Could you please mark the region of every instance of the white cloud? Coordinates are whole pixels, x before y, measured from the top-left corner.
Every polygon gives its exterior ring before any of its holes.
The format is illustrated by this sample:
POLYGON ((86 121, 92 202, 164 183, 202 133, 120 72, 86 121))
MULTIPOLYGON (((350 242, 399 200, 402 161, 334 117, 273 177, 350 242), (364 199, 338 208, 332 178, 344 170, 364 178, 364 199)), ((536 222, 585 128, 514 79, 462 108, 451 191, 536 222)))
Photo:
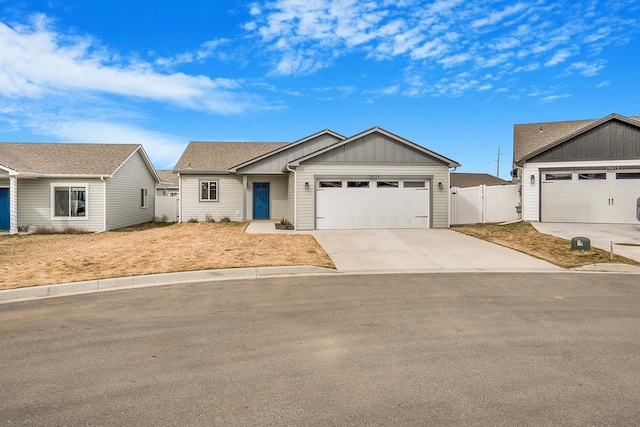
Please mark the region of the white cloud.
POLYGON ((550 67, 566 61, 566 60, 574 54, 570 51, 565 49, 562 49, 555 53, 553 57, 544 63, 545 67, 550 67))
POLYGON ((503 20, 508 17, 520 12, 524 10, 528 7, 525 3, 518 3, 508 7, 503 10, 491 12, 488 17, 481 18, 476 20, 471 23, 471 28, 478 28, 486 26, 495 24, 503 20))
POLYGON ((611 83, 611 82, 607 80, 608 81, 604 81, 596 85, 596 87, 600 88, 609 86, 611 83))
POLYGON ((571 64, 565 71, 564 75, 567 76, 573 74, 573 71, 576 71, 583 75, 583 76, 590 77, 596 76, 604 67, 604 61, 597 61, 592 63, 588 63, 581 61, 571 64))
POLYGON ((546 102, 552 102, 557 100, 571 97, 571 95, 567 94, 563 94, 559 95, 552 95, 541 98, 541 101, 546 102))
MULTIPOLYGON (((174 104, 184 108, 207 111, 222 114, 231 114, 245 111, 251 105, 244 96, 235 94, 241 87, 241 82, 232 79, 212 78, 200 75, 195 76, 182 73, 162 73, 155 70, 153 64, 133 60, 126 62, 120 59, 118 55, 110 52, 90 36, 70 36, 54 31, 45 15, 35 15, 29 25, 16 25, 12 27, 0 22, 0 95, 11 98, 24 97, 34 98, 74 91, 101 93, 174 104)), ((172 59, 174 63, 204 59, 213 52, 220 41, 204 43, 196 52, 182 54, 172 59)))

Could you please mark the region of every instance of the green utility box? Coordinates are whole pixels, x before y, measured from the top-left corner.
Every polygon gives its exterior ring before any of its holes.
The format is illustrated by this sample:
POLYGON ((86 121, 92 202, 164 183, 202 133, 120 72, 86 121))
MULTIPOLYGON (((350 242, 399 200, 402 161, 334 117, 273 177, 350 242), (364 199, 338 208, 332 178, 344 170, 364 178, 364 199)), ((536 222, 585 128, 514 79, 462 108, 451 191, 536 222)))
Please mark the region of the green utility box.
POLYGON ((571 239, 571 250, 586 251, 590 251, 590 239, 589 239, 585 237, 575 237, 571 239))

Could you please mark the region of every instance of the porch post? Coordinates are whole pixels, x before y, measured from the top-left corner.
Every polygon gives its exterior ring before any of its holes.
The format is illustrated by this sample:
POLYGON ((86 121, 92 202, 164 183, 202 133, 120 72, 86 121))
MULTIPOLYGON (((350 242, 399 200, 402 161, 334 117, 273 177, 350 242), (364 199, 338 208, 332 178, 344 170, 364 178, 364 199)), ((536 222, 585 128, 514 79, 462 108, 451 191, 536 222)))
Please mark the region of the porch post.
POLYGON ((10 226, 9 233, 14 234, 18 233, 18 206, 17 187, 18 185, 16 176, 10 176, 10 226))
POLYGON ((243 175, 242 177, 243 187, 243 214, 242 221, 245 222, 247 221, 247 184, 248 180, 247 179, 247 175, 243 175))

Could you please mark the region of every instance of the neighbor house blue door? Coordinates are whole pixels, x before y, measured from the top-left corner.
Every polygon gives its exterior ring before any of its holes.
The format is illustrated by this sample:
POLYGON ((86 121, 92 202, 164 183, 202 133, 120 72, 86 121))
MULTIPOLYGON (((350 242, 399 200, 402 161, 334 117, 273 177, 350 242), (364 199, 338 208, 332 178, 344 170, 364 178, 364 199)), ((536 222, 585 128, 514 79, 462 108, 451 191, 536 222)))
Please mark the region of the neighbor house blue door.
POLYGON ((269 219, 270 217, 269 207, 270 193, 270 183, 253 183, 253 219, 269 219))
POLYGON ((0 230, 9 230, 10 226, 10 209, 9 188, 0 188, 0 230))

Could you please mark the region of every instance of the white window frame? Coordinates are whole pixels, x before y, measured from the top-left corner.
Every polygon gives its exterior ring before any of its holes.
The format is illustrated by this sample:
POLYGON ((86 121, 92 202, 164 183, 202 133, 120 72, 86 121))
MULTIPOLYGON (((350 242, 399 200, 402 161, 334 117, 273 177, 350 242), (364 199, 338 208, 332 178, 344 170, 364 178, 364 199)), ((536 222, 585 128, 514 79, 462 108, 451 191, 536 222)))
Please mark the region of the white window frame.
POLYGON ((218 202, 220 197, 219 198, 220 187, 219 180, 215 179, 217 180, 199 180, 198 183, 199 200, 202 202, 218 202), (211 199, 209 198, 203 199, 202 196, 202 184, 204 183, 208 183, 209 185, 208 194, 210 197, 210 184, 215 182, 216 186, 216 190, 215 199, 211 199))
POLYGON ((140 207, 141 209, 145 209, 148 208, 148 189, 145 188, 141 188, 140 195, 140 207))
MULTIPOLYGON (((90 197, 89 194, 89 183, 85 182, 81 183, 75 182, 57 182, 53 183, 50 183, 50 198, 51 220, 80 221, 85 221, 89 220, 89 210, 90 206, 89 201, 90 197), (71 216, 70 214, 67 216, 55 216, 55 188, 65 188, 69 189, 69 194, 71 194, 71 188, 78 188, 83 186, 85 194, 85 216, 71 216)), ((70 208, 68 212, 72 212, 70 208)))

